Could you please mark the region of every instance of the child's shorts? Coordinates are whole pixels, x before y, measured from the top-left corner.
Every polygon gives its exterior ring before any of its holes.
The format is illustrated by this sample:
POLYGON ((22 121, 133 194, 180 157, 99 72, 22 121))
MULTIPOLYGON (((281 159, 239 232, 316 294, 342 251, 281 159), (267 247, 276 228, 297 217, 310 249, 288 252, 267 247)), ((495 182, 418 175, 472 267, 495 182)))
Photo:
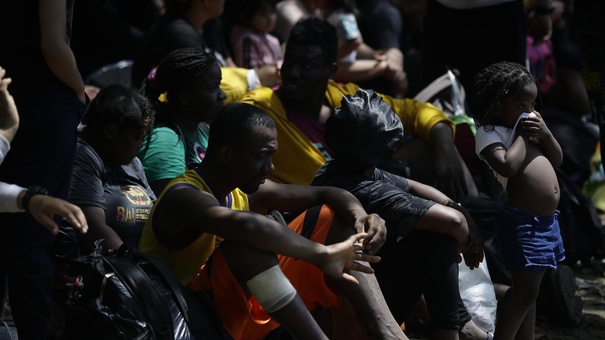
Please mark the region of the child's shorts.
POLYGON ((556 269, 558 263, 565 259, 563 243, 561 238, 558 220, 559 210, 554 215, 545 217, 533 215, 523 211, 516 207, 505 204, 497 217, 495 226, 499 252, 506 268, 511 271, 516 271, 528 269, 535 271, 543 272, 550 268, 556 269))

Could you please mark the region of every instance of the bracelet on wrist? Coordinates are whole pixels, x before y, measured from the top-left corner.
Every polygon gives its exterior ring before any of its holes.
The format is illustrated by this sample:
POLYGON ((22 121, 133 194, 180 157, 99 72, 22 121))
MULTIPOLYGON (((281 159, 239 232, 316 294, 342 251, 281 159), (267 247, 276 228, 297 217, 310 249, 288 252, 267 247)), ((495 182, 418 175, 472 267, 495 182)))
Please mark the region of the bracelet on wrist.
POLYGON ((36 185, 31 185, 28 189, 23 197, 22 201, 22 205, 23 209, 27 212, 30 212, 29 205, 31 198, 36 195, 48 195, 48 191, 45 189, 41 187, 36 185))

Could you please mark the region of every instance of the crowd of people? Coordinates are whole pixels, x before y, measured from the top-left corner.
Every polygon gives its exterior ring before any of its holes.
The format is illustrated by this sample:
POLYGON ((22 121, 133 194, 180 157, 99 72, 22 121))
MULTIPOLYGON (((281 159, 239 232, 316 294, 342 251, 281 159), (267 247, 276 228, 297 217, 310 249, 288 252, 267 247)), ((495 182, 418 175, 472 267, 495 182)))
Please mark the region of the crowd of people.
POLYGON ((179 283, 212 304, 226 332, 234 339, 261 339, 278 334, 304 339, 346 338, 407 339, 412 320, 422 319, 432 339, 534 339, 538 293, 546 271, 555 271, 566 257, 557 217, 561 192, 554 169, 563 166, 566 153, 549 121, 547 106, 577 118, 589 115, 590 103, 579 77, 579 47, 568 34, 564 42, 550 40, 570 33, 561 21, 564 8, 573 9, 572 0, 418 0, 344 1, 326 0, 104 0, 47 2, 39 0, 1 5, 7 19, 0 21, 0 31, 24 33, 5 36, 0 61, 0 301, 10 308, 20 340, 54 338, 56 313, 50 292, 54 274, 50 251, 60 226, 76 229, 79 251, 90 253, 100 238, 106 255, 122 249, 145 253, 165 263, 179 283), (493 281, 498 303, 497 318, 487 327, 478 324, 464 302, 458 278, 459 265, 476 271, 485 260, 484 236, 467 208, 456 202, 483 194, 503 203, 495 224, 499 255, 512 280, 503 284, 493 281), (457 124, 443 108, 414 98, 418 91, 449 70, 455 70, 468 96, 467 113, 476 129, 472 151, 456 143, 457 124), (124 60, 132 61, 128 79, 98 89, 85 82, 96 69, 124 60), (531 60, 528 54, 565 43, 576 51, 559 51, 550 62, 568 55, 572 62, 561 62, 561 77, 546 79, 543 54, 531 60), (572 96, 578 110, 547 95, 549 80, 557 92, 572 96), (470 151, 487 171, 476 172, 462 156, 470 151), (111 39, 93 23, 109 23, 111 39))

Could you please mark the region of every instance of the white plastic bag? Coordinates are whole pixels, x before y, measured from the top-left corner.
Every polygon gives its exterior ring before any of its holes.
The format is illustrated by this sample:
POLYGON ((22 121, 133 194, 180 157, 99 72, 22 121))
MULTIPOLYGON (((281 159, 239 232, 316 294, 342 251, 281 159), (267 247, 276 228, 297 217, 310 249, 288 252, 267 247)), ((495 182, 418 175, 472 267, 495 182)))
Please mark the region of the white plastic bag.
POLYGON ((493 285, 487 266, 486 259, 482 261, 477 269, 470 270, 463 260, 459 265, 459 284, 460 294, 464 304, 471 315, 475 324, 482 329, 489 332, 493 332, 495 328, 495 320, 496 316, 497 302, 493 285))

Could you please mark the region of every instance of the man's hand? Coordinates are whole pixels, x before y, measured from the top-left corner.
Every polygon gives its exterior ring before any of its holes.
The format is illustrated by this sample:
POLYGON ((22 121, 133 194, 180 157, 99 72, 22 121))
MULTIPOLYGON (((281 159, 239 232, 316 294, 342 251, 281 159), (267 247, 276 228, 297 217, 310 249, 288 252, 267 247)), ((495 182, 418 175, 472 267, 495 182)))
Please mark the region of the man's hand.
POLYGON ((386 241, 387 234, 386 223, 378 214, 370 214, 361 218, 357 218, 355 222, 355 228, 358 233, 366 232, 367 236, 362 242, 365 252, 372 255, 377 253, 378 250, 383 246, 386 241))
POLYGON ((281 83, 281 78, 280 71, 281 63, 277 64, 265 64, 260 66, 256 68, 256 72, 260 81, 262 86, 271 86, 281 83))
POLYGON ((19 124, 19 118, 17 109, 13 97, 8 91, 8 87, 11 82, 11 78, 5 78, 6 70, 0 66, 0 134, 10 142, 12 141, 17 131, 19 124))
POLYGON ((484 257, 484 253, 483 240, 480 231, 466 210, 467 209, 463 209, 469 230, 469 234, 467 243, 463 248, 462 246, 461 252, 464 256, 464 260, 466 265, 472 270, 479 267, 479 264, 483 261, 484 257))
POLYGON ((318 264, 318 266, 327 276, 337 280, 342 279, 357 283, 359 282, 351 275, 348 272, 352 270, 370 274, 374 273, 374 270, 369 266, 356 262, 358 261, 372 263, 380 262, 380 257, 363 253, 364 247, 360 242, 369 235, 365 233, 358 233, 341 242, 326 246, 328 249, 327 257, 325 262, 318 264))
POLYGON ((87 232, 88 228, 86 219, 81 209, 77 206, 58 198, 44 195, 34 195, 31 199, 28 206, 29 211, 36 221, 37 221, 44 226, 55 235, 58 233, 59 229, 53 218, 57 215, 67 219, 73 227, 76 230, 83 234, 87 232))

